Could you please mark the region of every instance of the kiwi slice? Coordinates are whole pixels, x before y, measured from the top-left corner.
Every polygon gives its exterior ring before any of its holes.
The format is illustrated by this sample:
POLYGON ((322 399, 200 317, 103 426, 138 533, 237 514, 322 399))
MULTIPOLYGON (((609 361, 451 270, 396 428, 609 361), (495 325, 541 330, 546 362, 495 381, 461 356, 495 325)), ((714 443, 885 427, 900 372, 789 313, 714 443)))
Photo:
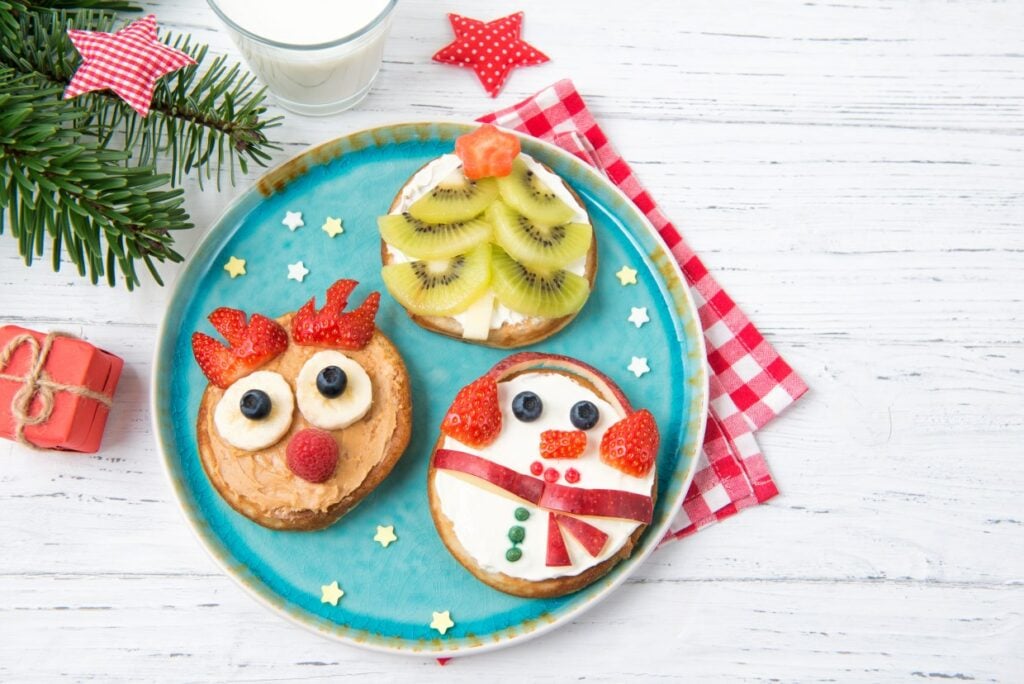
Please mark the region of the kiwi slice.
POLYGON ((457 169, 409 206, 408 211, 414 218, 431 223, 447 223, 467 220, 481 214, 498 196, 497 185, 493 179, 468 180, 461 169, 457 169))
POLYGON ((510 309, 526 315, 547 318, 558 318, 578 312, 587 300, 590 290, 588 281, 579 275, 563 269, 538 270, 532 269, 514 260, 501 247, 493 246, 491 287, 499 301, 510 309))
POLYGON ((569 221, 576 212, 557 197, 553 191, 530 170, 520 157, 513 162, 512 170, 507 176, 499 177, 497 183, 502 199, 512 208, 536 222, 548 225, 557 225, 569 221))
POLYGON ((443 223, 428 223, 415 218, 409 212, 378 217, 378 224, 382 238, 388 243, 410 257, 420 259, 446 259, 465 252, 477 245, 490 240, 492 232, 491 225, 480 218, 473 218, 466 221, 443 223))
POLYGON ((501 201, 495 201, 487 211, 487 218, 494 227, 496 242, 514 259, 528 266, 543 269, 561 268, 586 254, 590 248, 593 232, 590 224, 572 223, 549 225, 536 222, 510 208, 501 201))
POLYGON ((462 312, 487 291, 491 278, 491 245, 484 243, 465 253, 441 260, 421 260, 387 265, 382 268, 382 277, 387 288, 399 303, 413 314, 428 316, 448 316, 462 312))

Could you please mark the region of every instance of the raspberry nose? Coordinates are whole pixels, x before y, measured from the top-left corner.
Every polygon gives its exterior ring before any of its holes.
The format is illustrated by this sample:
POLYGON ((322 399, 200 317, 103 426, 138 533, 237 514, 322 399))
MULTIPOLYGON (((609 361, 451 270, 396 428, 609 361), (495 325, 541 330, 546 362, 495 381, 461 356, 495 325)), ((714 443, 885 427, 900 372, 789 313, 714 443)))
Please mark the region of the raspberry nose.
POLYGON ((543 458, 552 459, 574 459, 580 457, 586 449, 587 443, 587 437, 585 432, 580 430, 546 430, 540 434, 540 454, 543 458))
POLYGON ((339 447, 333 435, 329 432, 314 428, 306 428, 296 433, 289 441, 286 448, 286 465, 296 476, 313 483, 323 483, 333 475, 339 459, 339 447))

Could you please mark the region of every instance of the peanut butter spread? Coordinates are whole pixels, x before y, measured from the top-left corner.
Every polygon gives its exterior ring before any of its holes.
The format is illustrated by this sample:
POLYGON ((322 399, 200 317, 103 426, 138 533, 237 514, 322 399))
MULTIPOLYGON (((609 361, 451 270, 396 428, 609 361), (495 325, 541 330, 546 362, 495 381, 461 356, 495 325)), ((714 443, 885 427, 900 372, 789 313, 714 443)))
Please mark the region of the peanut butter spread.
MULTIPOLYGON (((213 420, 214 409, 225 391, 211 384, 205 390, 199 414, 199 442, 205 469, 216 487, 235 507, 275 517, 294 511, 324 512, 357 490, 374 467, 387 457, 391 440, 401 420, 408 420, 407 408, 394 399, 406 382, 406 372, 393 346, 378 331, 364 349, 355 351, 342 350, 344 354, 359 363, 370 377, 373 388, 372 406, 364 417, 348 427, 331 432, 339 446, 339 462, 333 476, 323 483, 311 483, 293 474, 286 465, 286 447, 293 435, 312 425, 304 418, 296 404, 290 429, 284 437, 272 446, 258 451, 245 451, 232 446, 219 436, 213 420)), ((296 345, 289 332, 289 346, 286 351, 260 369, 281 374, 295 393, 295 379, 304 363, 322 347, 296 345)), ((277 319, 289 331, 291 313, 277 319)))

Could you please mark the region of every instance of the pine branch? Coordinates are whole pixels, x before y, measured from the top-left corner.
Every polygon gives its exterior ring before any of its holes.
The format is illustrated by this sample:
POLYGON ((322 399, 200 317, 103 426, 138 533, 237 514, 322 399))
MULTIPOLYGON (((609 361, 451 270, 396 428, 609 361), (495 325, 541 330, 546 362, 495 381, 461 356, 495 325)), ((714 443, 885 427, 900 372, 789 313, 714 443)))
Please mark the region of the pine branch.
POLYGON ((161 282, 153 261, 181 261, 182 257, 172 249, 172 232, 193 227, 182 207, 184 191, 159 189, 169 181, 168 175, 156 173, 152 167, 125 166, 126 152, 104 149, 75 128, 83 114, 58 100, 59 88, 40 89, 32 77, 19 75, 9 68, 0 68, 0 206, 0 233, 5 232, 5 214, 27 265, 43 254, 45 240, 49 238, 54 270, 59 270, 61 251, 66 250, 82 275, 88 274, 94 284, 103 275, 112 286, 119 269, 130 290, 139 282, 134 263, 141 258, 157 282, 161 282))
POLYGON ((172 189, 189 172, 201 181, 216 174, 218 187, 223 167, 227 166, 232 184, 236 166, 245 173, 249 163, 264 165, 277 146, 267 141, 265 130, 278 124, 278 119, 265 120, 264 91, 254 89, 255 79, 222 57, 207 60, 207 47, 192 45, 189 37, 164 35, 165 42, 190 54, 198 64, 162 78, 157 85, 150 115, 143 119, 113 93, 100 92, 65 101, 60 98, 80 60, 66 33, 69 27, 112 32, 123 27, 113 10, 139 9, 122 0, 0 0, 0 235, 8 226, 27 265, 43 254, 48 241, 54 270, 58 271, 64 254, 95 283, 103 276, 113 286, 119 272, 129 289, 140 283, 135 263, 142 261, 157 282, 162 284, 155 263, 183 259, 172 247, 174 231, 192 228, 180 189, 172 189), (158 173, 157 164, 171 173, 158 173))
POLYGON ((72 12, 82 10, 96 10, 105 12, 122 11, 140 11, 141 7, 130 2, 119 0, 34 0, 30 2, 26 0, 13 0, 28 8, 39 10, 49 9, 72 12))
MULTIPOLYGON (((268 142, 265 131, 279 124, 279 118, 265 120, 264 91, 255 89, 255 77, 247 74, 236 64, 228 66, 226 56, 217 57, 207 64, 208 47, 192 45, 189 37, 164 34, 164 42, 189 54, 198 63, 166 76, 157 83, 149 117, 141 120, 130 107, 114 94, 104 90, 69 101, 90 115, 82 124, 96 127, 98 137, 112 144, 123 134, 122 149, 132 151, 135 162, 146 165, 159 158, 170 158, 172 183, 180 182, 181 177, 195 171, 200 180, 217 175, 218 185, 222 168, 227 165, 233 184, 235 165, 245 174, 251 161, 263 166, 271 158, 267 150, 280 148, 268 142)), ((78 55, 66 34, 68 27, 112 32, 122 27, 112 14, 83 12, 71 15, 62 12, 24 13, 18 16, 20 39, 0 43, 0 63, 36 76, 42 84, 66 87, 78 64, 78 55)))

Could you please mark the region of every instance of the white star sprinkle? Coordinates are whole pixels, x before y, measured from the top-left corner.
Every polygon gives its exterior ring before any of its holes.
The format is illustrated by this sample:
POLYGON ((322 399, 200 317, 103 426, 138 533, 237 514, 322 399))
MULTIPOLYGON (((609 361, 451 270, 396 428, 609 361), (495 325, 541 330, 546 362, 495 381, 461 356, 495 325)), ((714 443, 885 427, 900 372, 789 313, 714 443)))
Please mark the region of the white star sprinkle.
POLYGON ((288 274, 287 278, 301 283, 309 271, 304 265, 302 261, 299 261, 288 265, 288 274))
POLYGON ((650 372, 647 359, 646 357, 637 357, 633 356, 627 368, 630 371, 638 378, 646 373, 650 372))
POLYGON ((288 227, 290 231, 294 231, 299 227, 303 226, 304 222, 302 218, 302 212, 297 212, 287 211, 285 217, 282 221, 282 224, 288 227))
POLYGON ((646 323, 650 321, 646 307, 631 307, 631 313, 627 320, 634 324, 636 328, 640 328, 646 323))

